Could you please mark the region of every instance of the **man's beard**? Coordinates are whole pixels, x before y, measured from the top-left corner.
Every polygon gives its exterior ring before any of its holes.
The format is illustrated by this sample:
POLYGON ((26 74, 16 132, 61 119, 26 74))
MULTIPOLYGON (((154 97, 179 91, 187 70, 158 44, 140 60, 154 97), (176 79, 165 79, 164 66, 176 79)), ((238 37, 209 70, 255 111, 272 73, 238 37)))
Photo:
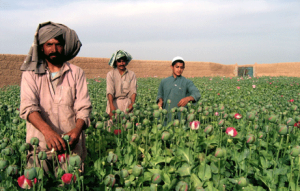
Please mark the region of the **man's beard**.
POLYGON ((49 61, 51 64, 56 65, 61 65, 64 61, 64 56, 62 54, 56 53, 50 53, 49 55, 45 55, 45 59, 49 61), (57 56, 53 58, 50 57, 53 56, 57 56))

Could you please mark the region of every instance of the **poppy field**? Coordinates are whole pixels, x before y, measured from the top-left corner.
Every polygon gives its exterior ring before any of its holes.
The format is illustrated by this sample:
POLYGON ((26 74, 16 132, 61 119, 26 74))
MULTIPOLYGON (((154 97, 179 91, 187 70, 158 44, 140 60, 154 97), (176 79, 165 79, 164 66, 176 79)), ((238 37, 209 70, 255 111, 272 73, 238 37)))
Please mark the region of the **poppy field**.
MULTIPOLYGON (((26 154, 28 150, 34 150, 38 145, 39 140, 32 140, 30 144, 25 142, 26 130, 25 121, 19 118, 20 86, 10 86, 0 91, 0 171, 0 190, 21 190, 25 189, 36 190, 145 190, 153 191, 157 190, 196 191, 205 190, 209 191, 226 190, 268 190, 272 191, 287 190, 300 191, 300 115, 299 111, 300 103, 299 78, 287 77, 247 77, 243 78, 213 77, 203 77, 199 78, 190 78, 199 89, 201 94, 200 100, 195 103, 188 103, 187 107, 159 109, 156 103, 157 90, 161 79, 157 78, 138 78, 138 84, 137 99, 132 113, 127 114, 118 110, 114 111, 116 116, 112 126, 108 126, 109 116, 105 113, 106 105, 106 79, 88 79, 88 87, 93 107, 91 115, 91 125, 85 130, 88 153, 84 163, 84 173, 79 173, 80 158, 72 153, 59 153, 53 152, 54 166, 58 166, 55 172, 47 174, 39 167, 26 168, 26 154), (59 167, 58 162, 67 165, 66 171, 59 167)), ((45 157, 45 153, 41 152, 36 154, 42 162, 45 157)), ((67 143, 69 137, 64 137, 67 143)))

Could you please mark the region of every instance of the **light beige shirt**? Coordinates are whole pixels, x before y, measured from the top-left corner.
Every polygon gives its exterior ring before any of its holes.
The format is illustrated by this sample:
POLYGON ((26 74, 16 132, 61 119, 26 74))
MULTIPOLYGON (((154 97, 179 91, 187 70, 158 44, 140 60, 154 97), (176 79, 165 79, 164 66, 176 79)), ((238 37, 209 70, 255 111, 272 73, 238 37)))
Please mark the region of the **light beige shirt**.
MULTIPOLYGON (((117 110, 118 108, 124 112, 125 112, 125 110, 131 102, 130 97, 134 94, 136 94, 137 84, 136 77, 133 71, 129 70, 126 70, 122 76, 119 72, 118 69, 113 69, 113 70, 107 73, 107 76, 106 81, 107 79, 106 95, 111 94, 114 100, 114 104, 117 110)), ((106 112, 109 113, 110 111, 109 103, 108 101, 106 112)))
MULTIPOLYGON (((88 92, 86 79, 83 70, 76 66, 66 62, 63 66, 60 79, 57 84, 55 94, 51 84, 49 71, 47 69, 44 74, 37 74, 33 71, 25 71, 22 73, 21 90, 20 118, 27 120, 28 116, 31 112, 36 111, 40 112, 41 116, 46 123, 51 126, 52 129, 59 134, 63 134, 68 132, 75 127, 76 121, 78 119, 84 120, 86 125, 89 126, 89 116, 92 108, 88 92)), ((40 140, 38 150, 43 150, 47 151, 46 146, 46 142, 42 133, 37 129, 28 121, 27 121, 26 128, 27 126, 26 142, 29 143, 32 137, 36 137, 40 140)), ((83 131, 73 152, 79 154, 82 158, 83 161, 86 156, 85 138, 83 131)))

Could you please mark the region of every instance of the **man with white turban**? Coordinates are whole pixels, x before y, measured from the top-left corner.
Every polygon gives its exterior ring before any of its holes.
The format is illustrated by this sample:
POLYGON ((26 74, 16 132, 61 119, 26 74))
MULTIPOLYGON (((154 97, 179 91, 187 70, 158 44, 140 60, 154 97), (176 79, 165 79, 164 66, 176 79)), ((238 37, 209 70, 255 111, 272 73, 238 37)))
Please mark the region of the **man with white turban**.
POLYGON ((106 94, 108 99, 107 103, 106 112, 110 115, 111 119, 113 115, 112 111, 119 109, 124 112, 131 112, 133 108, 133 104, 135 103, 137 86, 136 83, 136 77, 134 72, 125 68, 132 59, 131 55, 125 51, 121 50, 117 50, 112 56, 108 64, 115 69, 108 71, 106 81, 107 79, 107 85, 106 94))
MULTIPOLYGON (((88 92, 86 79, 82 69, 68 62, 78 54, 81 44, 76 32, 63 25, 51 21, 39 24, 37 31, 34 37, 34 41, 26 58, 20 69, 22 70, 21 91, 20 117, 27 120, 27 128, 26 141, 28 144, 33 136, 39 138, 39 144, 36 152, 42 151, 46 151, 48 159, 51 160, 51 150, 55 150, 59 153, 64 153, 68 148, 61 135, 69 135, 70 139, 69 143, 72 151, 80 156, 82 161, 85 159, 87 153, 85 145, 85 137, 83 129, 89 126, 89 117, 91 110, 91 104, 88 92)), ((33 166, 34 161, 33 156, 33 151, 31 150, 28 156, 28 166, 33 166)), ((51 167, 51 162, 49 161, 43 167, 47 172, 51 167)))

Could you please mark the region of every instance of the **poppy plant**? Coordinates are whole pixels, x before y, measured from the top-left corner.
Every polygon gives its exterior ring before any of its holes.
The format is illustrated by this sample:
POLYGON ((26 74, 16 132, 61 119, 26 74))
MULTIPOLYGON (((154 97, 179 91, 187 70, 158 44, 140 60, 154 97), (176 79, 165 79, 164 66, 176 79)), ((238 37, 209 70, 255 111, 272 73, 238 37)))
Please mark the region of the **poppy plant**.
POLYGON ((121 129, 116 129, 115 131, 114 129, 114 134, 117 135, 121 134, 121 129))
POLYGON ((61 178, 62 180, 65 184, 70 184, 72 181, 72 177, 73 179, 73 183, 74 182, 76 181, 76 177, 74 174, 74 179, 73 176, 73 174, 69 173, 64 174, 61 178))
MULTIPOLYGON (((22 188, 24 189, 28 189, 32 188, 33 185, 31 180, 27 179, 26 179, 24 175, 23 175, 19 177, 17 181, 18 181, 18 185, 22 188)), ((37 183, 37 179, 35 178, 34 177, 34 181, 35 185, 37 183)))
POLYGON ((242 115, 238 113, 237 113, 233 116, 237 119, 241 119, 242 117, 242 115))
POLYGON ((198 121, 194 121, 190 122, 190 128, 193 130, 198 130, 200 125, 200 122, 198 121))
POLYGON ((234 127, 228 127, 226 130, 226 134, 232 137, 238 136, 237 135, 238 133, 234 127))

